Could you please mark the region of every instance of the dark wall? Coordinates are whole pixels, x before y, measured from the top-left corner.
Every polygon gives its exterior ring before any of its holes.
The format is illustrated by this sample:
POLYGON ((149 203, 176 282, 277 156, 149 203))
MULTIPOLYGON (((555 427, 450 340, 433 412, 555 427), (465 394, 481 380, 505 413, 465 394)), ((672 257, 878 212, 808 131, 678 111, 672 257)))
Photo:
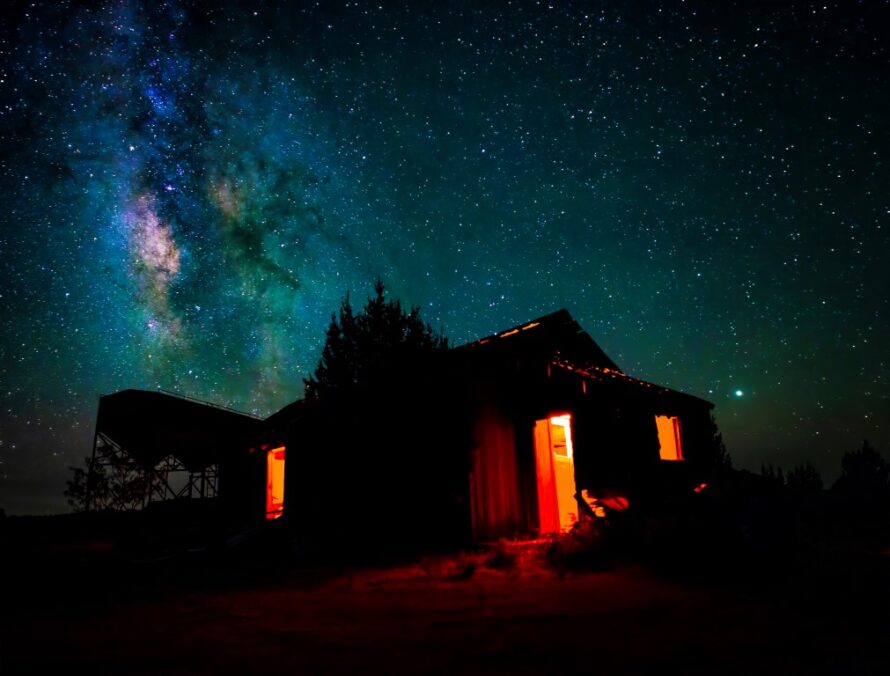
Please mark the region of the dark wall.
POLYGON ((472 426, 455 381, 441 379, 441 369, 427 365, 393 374, 387 382, 327 401, 309 402, 299 419, 282 435, 288 448, 285 489, 286 517, 299 537, 327 551, 371 559, 379 552, 427 550, 459 546, 470 541, 468 482, 472 426))
POLYGON ((595 393, 578 402, 574 419, 574 434, 576 486, 601 496, 616 493, 628 496, 640 491, 641 475, 648 473, 658 461, 658 443, 654 417, 649 411, 626 401, 616 401, 606 393, 595 393))
POLYGON ((251 447, 245 442, 240 453, 229 454, 219 465, 218 494, 223 510, 235 521, 259 522, 265 518, 265 492, 266 470, 265 453, 257 446, 251 447))

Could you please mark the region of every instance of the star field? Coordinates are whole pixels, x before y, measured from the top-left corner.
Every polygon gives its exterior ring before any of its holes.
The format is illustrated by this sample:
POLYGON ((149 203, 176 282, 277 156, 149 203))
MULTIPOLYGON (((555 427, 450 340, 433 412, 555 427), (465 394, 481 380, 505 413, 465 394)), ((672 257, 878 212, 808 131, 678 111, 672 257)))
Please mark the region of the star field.
POLYGON ((380 275, 392 293, 459 344, 565 306, 626 373, 715 401, 715 417, 737 468, 812 461, 829 482, 839 473, 840 456, 867 438, 885 454, 890 446, 888 256, 890 248, 888 6, 886 2, 757 3, 439 2, 11 2, 0 29, 0 506, 13 513, 60 511, 66 470, 90 452, 98 396, 126 388, 162 388, 265 416, 302 395, 302 380, 315 366, 330 316, 348 290, 358 305, 380 275))

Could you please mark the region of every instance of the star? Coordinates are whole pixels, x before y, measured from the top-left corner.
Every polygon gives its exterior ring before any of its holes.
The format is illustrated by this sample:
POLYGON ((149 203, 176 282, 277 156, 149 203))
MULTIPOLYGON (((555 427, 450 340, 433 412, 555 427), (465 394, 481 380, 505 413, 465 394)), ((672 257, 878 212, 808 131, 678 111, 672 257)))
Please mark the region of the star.
POLYGON ((16 15, 0 52, 1 249, 0 373, 4 439, 0 491, 7 512, 66 508, 58 488, 68 468, 89 452, 98 393, 157 387, 265 416, 303 396, 303 380, 317 363, 328 322, 347 293, 359 307, 380 275, 390 292, 459 345, 565 307, 628 375, 725 403, 746 402, 725 413, 717 401, 714 415, 736 466, 757 470, 774 439, 784 439, 778 458, 814 457, 827 483, 839 472, 835 460, 866 437, 886 453, 890 435, 873 403, 890 400, 886 376, 886 251, 890 249, 885 186, 890 182, 890 137, 883 128, 890 69, 879 52, 890 9, 881 3, 840 3, 808 16, 805 38, 799 38, 800 3, 688 3, 630 14, 607 4, 588 17, 560 4, 517 0, 508 14, 482 3, 345 4, 334 13, 308 3, 278 3, 274 12, 175 0, 163 2, 39 3, 16 15), (837 422, 813 440, 805 423, 822 415, 830 409, 837 422))

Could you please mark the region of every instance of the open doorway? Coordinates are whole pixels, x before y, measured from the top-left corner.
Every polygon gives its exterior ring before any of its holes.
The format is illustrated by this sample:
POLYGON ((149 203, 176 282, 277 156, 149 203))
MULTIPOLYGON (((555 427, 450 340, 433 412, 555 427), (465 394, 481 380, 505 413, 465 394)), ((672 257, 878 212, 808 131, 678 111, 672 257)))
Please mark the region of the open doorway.
POLYGON ((571 415, 562 414, 535 421, 534 435, 539 521, 539 534, 568 531, 578 519, 578 508, 576 498, 572 438, 571 415))
POLYGON ((267 451, 266 460, 266 520, 277 519, 283 515, 284 507, 285 452, 285 447, 281 446, 267 451))

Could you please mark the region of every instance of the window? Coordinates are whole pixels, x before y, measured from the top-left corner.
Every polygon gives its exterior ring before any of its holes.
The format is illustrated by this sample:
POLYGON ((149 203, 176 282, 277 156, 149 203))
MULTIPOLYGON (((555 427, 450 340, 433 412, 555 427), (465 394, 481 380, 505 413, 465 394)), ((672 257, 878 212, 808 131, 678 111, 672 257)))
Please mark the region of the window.
POLYGON ((285 452, 285 446, 267 450, 266 505, 266 519, 270 520, 279 518, 283 515, 284 507, 285 452))
POLYGON ((571 424, 571 415, 562 415, 550 417, 550 430, 552 450, 554 454, 569 458, 573 458, 570 428, 571 424))
POLYGON ((680 461, 684 460, 682 450, 680 421, 678 417, 674 416, 656 416, 655 419, 660 447, 659 454, 661 460, 668 461, 680 461))

